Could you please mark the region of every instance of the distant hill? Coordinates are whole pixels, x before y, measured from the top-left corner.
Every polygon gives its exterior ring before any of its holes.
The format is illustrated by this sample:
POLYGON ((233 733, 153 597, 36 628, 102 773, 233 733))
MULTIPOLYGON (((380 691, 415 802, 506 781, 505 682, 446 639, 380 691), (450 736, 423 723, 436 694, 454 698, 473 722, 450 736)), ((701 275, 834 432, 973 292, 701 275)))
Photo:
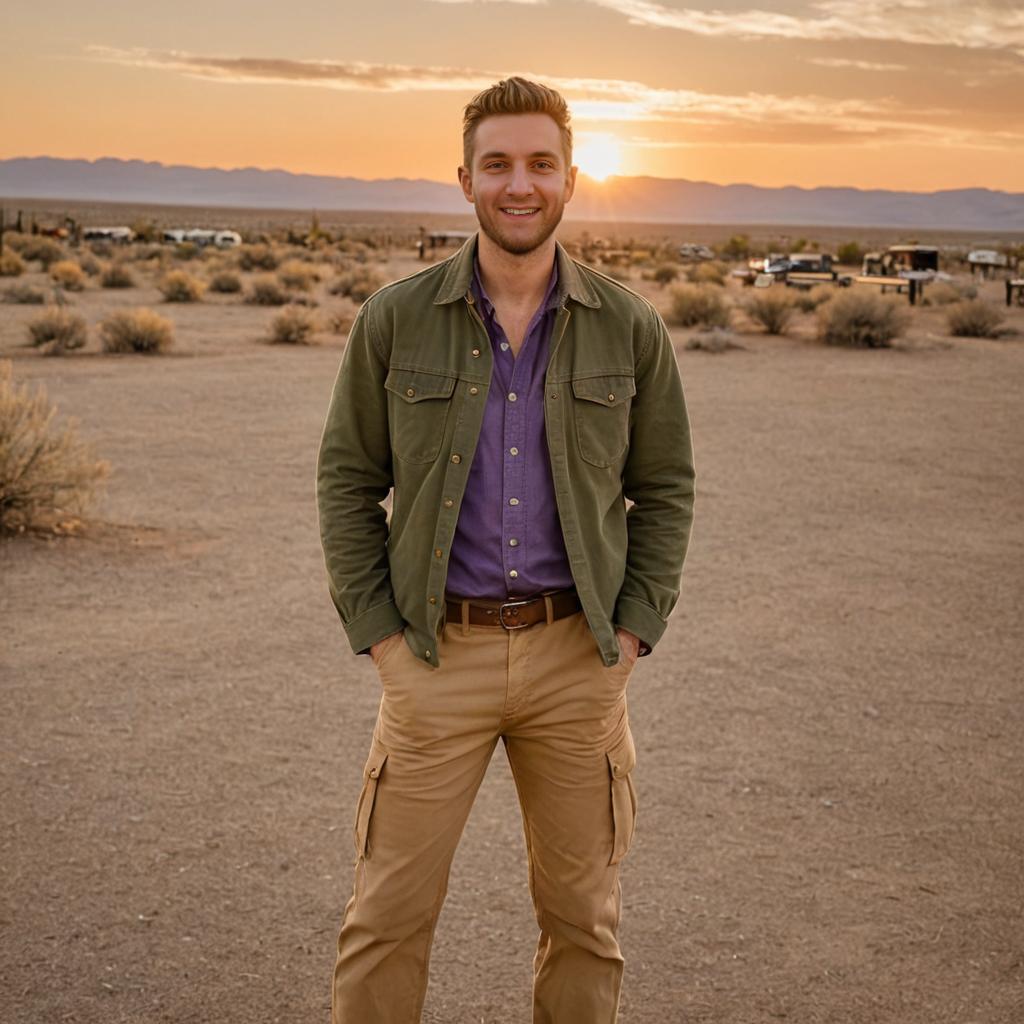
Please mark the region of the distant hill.
MULTIPOLYGON (((646 177, 614 177, 601 184, 581 176, 575 197, 567 210, 567 219, 717 224, 777 224, 835 226, 933 228, 1024 232, 1024 194, 975 188, 923 193, 845 188, 769 188, 646 177)), ((471 212, 457 186, 423 179, 365 179, 294 174, 286 171, 249 168, 226 170, 107 158, 96 161, 25 157, 0 160, 0 197, 80 200, 281 209, 362 210, 456 214, 471 212)))

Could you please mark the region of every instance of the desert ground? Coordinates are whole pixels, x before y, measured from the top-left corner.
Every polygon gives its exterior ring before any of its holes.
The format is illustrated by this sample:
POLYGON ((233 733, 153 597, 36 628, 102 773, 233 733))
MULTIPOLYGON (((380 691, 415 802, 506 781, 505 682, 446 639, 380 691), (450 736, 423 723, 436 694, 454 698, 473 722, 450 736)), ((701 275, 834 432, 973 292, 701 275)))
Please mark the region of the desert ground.
MULTIPOLYGON (((1024 401, 1024 308, 1006 310, 1007 335, 993 339, 950 337, 941 306, 915 308, 909 330, 889 349, 851 349, 819 343, 813 313, 798 313, 788 334, 770 337, 740 312, 741 285, 728 281, 735 347, 716 353, 687 347, 700 331, 671 327, 689 405, 699 478, 695 525, 680 601, 661 644, 637 665, 628 687, 640 804, 637 838, 623 868, 624 1024, 1020 1024, 1024 1019, 1024 401)), ((101 289, 94 280, 62 297, 90 326, 86 347, 53 358, 25 341, 39 305, 0 304, 0 359, 12 360, 15 381, 38 383, 112 469, 102 495, 76 528, 0 539, 0 1019, 7 1024, 304 1024, 327 1021, 337 928, 351 885, 353 812, 380 692, 372 664, 351 654, 328 596, 316 520, 313 463, 344 336, 325 324, 356 304, 330 294, 328 275, 302 296, 321 320, 312 345, 269 344, 275 310, 211 291, 192 304, 162 301, 159 259, 138 262, 135 288, 101 289), (101 352, 96 326, 116 308, 147 306, 174 321, 175 347, 162 356, 101 352)), ((535 937, 515 792, 500 752, 491 767, 460 848, 433 952, 428 1024, 526 1024, 535 937)), ((396 216, 391 248, 369 256, 387 280, 419 269, 410 242, 420 221, 396 216)), ((634 267, 627 283, 665 308, 667 291, 634 267)), ((52 292, 48 275, 32 262, 18 280, 52 292)), ((1002 282, 982 283, 981 296, 1001 305, 1002 282)), ((715 242, 723 235, 690 229, 685 240, 715 242)), ((210 269, 197 257, 186 268, 202 278, 210 269)), ((839 228, 821 244, 858 236, 839 228)))

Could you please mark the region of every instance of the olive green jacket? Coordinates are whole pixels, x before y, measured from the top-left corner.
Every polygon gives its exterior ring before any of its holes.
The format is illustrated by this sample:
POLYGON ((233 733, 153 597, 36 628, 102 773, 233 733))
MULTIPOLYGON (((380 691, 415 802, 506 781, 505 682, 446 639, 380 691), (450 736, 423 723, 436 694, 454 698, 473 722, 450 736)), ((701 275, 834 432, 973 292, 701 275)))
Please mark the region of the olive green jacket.
MULTIPOLYGON (((376 292, 362 307, 353 326, 334 387, 319 452, 317 484, 320 527, 332 597, 353 650, 360 653, 385 636, 403 629, 411 650, 428 664, 439 666, 436 638, 444 625, 448 557, 481 425, 492 374, 492 347, 470 291, 476 236, 450 258, 376 292), (394 488, 390 521, 382 502, 394 488)), ((571 569, 582 606, 606 667, 619 661, 616 625, 628 629, 653 649, 678 598, 681 572, 693 520, 694 472, 688 420, 675 355, 663 321, 649 302, 615 281, 574 260, 557 245, 561 304, 556 314, 545 381, 545 426, 559 517, 571 569)))

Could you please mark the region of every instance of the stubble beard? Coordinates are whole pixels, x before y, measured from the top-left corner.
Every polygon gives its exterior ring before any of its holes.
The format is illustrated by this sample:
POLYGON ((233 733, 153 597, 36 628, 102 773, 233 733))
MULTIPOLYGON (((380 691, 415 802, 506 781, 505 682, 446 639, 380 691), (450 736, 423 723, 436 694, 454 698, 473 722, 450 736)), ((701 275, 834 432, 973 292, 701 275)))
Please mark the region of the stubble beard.
POLYGON ((482 215, 481 210, 477 207, 477 215, 481 230, 496 245, 510 255, 527 255, 540 247, 551 237, 561 220, 564 210, 564 203, 550 219, 541 224, 536 234, 519 239, 513 238, 503 233, 499 226, 488 216, 482 215))

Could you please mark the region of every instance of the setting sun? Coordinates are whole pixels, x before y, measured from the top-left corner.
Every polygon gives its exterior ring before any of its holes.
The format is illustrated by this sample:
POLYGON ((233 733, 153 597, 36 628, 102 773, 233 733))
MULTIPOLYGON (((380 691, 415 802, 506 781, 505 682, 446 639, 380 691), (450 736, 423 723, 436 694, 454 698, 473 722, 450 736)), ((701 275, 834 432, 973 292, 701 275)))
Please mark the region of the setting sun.
POLYGON ((598 181, 602 181, 620 170, 622 161, 621 147, 618 139, 611 134, 587 135, 574 149, 574 160, 581 172, 598 181))

